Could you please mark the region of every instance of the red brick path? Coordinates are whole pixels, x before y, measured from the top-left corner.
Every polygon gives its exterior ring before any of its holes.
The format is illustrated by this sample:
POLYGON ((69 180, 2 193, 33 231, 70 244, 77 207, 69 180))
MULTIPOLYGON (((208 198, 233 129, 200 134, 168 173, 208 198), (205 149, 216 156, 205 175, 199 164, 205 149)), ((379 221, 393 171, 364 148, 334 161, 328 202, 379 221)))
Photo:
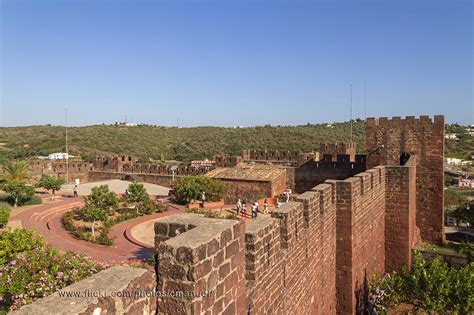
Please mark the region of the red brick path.
POLYGON ((117 264, 146 259, 152 254, 153 248, 140 245, 132 242, 125 237, 126 232, 136 225, 143 222, 184 212, 184 207, 170 206, 168 211, 145 216, 126 221, 116 225, 112 228, 109 234, 114 240, 113 246, 104 246, 77 239, 70 235, 63 227, 61 221, 62 214, 84 204, 82 198, 69 198, 66 200, 35 206, 18 214, 11 217, 10 220, 20 220, 22 226, 28 229, 34 229, 38 234, 42 235, 45 241, 50 245, 63 251, 71 251, 84 254, 99 262, 111 264, 117 264))

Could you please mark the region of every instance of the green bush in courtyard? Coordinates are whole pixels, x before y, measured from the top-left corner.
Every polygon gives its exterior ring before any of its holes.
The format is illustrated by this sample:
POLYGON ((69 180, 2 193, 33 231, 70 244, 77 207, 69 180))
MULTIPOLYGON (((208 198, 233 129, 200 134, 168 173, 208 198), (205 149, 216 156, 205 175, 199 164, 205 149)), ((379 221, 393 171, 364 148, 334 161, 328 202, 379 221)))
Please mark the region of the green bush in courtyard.
POLYGON ((8 222, 8 221, 10 214, 10 209, 9 205, 4 204, 0 204, 0 228, 3 228, 8 222))
POLYGON ((174 197, 178 203, 188 204, 192 202, 201 200, 201 196, 203 191, 205 192, 206 196, 206 201, 212 202, 221 200, 225 189, 224 183, 219 180, 201 175, 197 176, 184 176, 179 178, 178 181, 174 197))

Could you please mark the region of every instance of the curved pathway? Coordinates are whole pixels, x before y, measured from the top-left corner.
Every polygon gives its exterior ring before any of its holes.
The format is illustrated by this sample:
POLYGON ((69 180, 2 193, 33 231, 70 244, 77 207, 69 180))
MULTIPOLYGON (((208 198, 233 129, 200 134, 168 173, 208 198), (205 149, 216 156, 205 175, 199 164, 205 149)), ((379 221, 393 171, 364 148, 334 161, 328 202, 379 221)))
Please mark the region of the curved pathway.
POLYGON ((106 246, 92 243, 74 238, 63 228, 61 220, 62 214, 84 204, 82 198, 69 198, 65 200, 32 207, 13 216, 9 219, 21 221, 21 226, 30 229, 34 229, 38 234, 42 235, 47 244, 64 251, 71 251, 84 254, 99 262, 110 264, 124 263, 146 259, 153 253, 153 247, 142 243, 133 239, 129 230, 136 225, 148 221, 154 221, 160 218, 183 212, 185 208, 168 204, 169 208, 166 212, 143 216, 131 220, 125 221, 113 226, 109 234, 114 240, 113 246, 106 246))

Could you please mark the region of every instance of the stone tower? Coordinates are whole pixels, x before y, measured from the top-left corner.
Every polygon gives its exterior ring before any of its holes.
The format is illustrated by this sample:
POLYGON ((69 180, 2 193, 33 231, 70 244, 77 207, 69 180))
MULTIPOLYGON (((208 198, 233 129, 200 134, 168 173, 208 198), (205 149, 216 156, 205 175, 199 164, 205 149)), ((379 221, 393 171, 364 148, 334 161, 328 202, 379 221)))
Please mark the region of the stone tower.
POLYGON ((416 199, 416 223, 420 230, 422 239, 431 242, 444 242, 444 172, 443 168, 444 148, 444 116, 436 115, 433 122, 428 116, 420 116, 419 120, 411 116, 404 119, 395 116, 391 119, 383 118, 376 119, 372 118, 367 119, 366 135, 367 151, 367 167, 371 168, 377 165, 401 165, 411 156, 415 154, 417 163, 416 174, 417 195, 416 199))

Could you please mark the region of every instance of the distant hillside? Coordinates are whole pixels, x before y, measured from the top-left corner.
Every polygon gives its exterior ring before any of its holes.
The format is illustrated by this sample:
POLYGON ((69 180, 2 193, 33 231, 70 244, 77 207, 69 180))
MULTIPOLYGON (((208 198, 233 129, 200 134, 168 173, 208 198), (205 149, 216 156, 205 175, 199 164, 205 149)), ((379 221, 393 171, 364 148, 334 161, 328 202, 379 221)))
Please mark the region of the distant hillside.
MULTIPOLYGON (((81 155, 87 159, 98 153, 122 153, 138 156, 144 161, 149 158, 160 159, 163 153, 165 159, 188 161, 194 159, 212 158, 219 153, 237 154, 243 149, 258 149, 301 150, 305 151, 318 150, 320 142, 348 142, 350 138, 350 123, 338 123, 329 128, 326 124, 295 126, 266 126, 247 128, 200 127, 190 128, 174 128, 150 126, 142 126, 130 127, 103 125, 69 128, 69 144, 71 154, 81 155)), ((24 127, 0 128, 0 156, 12 158, 22 158, 48 154, 54 152, 65 151, 65 132, 64 127, 54 126, 31 126, 24 127)), ((365 141, 365 122, 358 120, 353 123, 353 137, 360 151, 364 151, 365 141)))
MULTIPOLYGON (((319 149, 319 143, 326 142, 348 142, 350 138, 350 124, 346 122, 333 124, 329 127, 325 124, 293 126, 266 126, 247 128, 200 127, 186 128, 147 126, 128 127, 109 125, 100 125, 69 128, 69 145, 71 154, 80 155, 87 160, 97 154, 108 154, 112 153, 133 155, 139 157, 142 162, 151 159, 160 160, 162 155, 167 160, 189 161, 195 159, 213 158, 218 153, 236 154, 245 149, 265 149, 310 151, 319 149)), ((64 127, 54 126, 31 126, 25 127, 0 128, 0 157, 17 158, 32 157, 57 152, 65 151, 65 132, 64 127)), ((474 138, 466 134, 465 127, 454 125, 447 125, 446 132, 453 132, 460 135, 460 140, 446 140, 446 155, 467 158, 474 147, 474 138)), ((357 145, 360 153, 365 152, 365 122, 357 119, 353 125, 353 138, 357 145)))
POLYGON ((446 133, 453 133, 457 135, 458 140, 446 140, 445 145, 446 156, 449 157, 461 158, 466 160, 470 158, 470 156, 474 154, 474 136, 471 136, 467 131, 465 126, 461 126, 457 124, 446 125, 446 133))

